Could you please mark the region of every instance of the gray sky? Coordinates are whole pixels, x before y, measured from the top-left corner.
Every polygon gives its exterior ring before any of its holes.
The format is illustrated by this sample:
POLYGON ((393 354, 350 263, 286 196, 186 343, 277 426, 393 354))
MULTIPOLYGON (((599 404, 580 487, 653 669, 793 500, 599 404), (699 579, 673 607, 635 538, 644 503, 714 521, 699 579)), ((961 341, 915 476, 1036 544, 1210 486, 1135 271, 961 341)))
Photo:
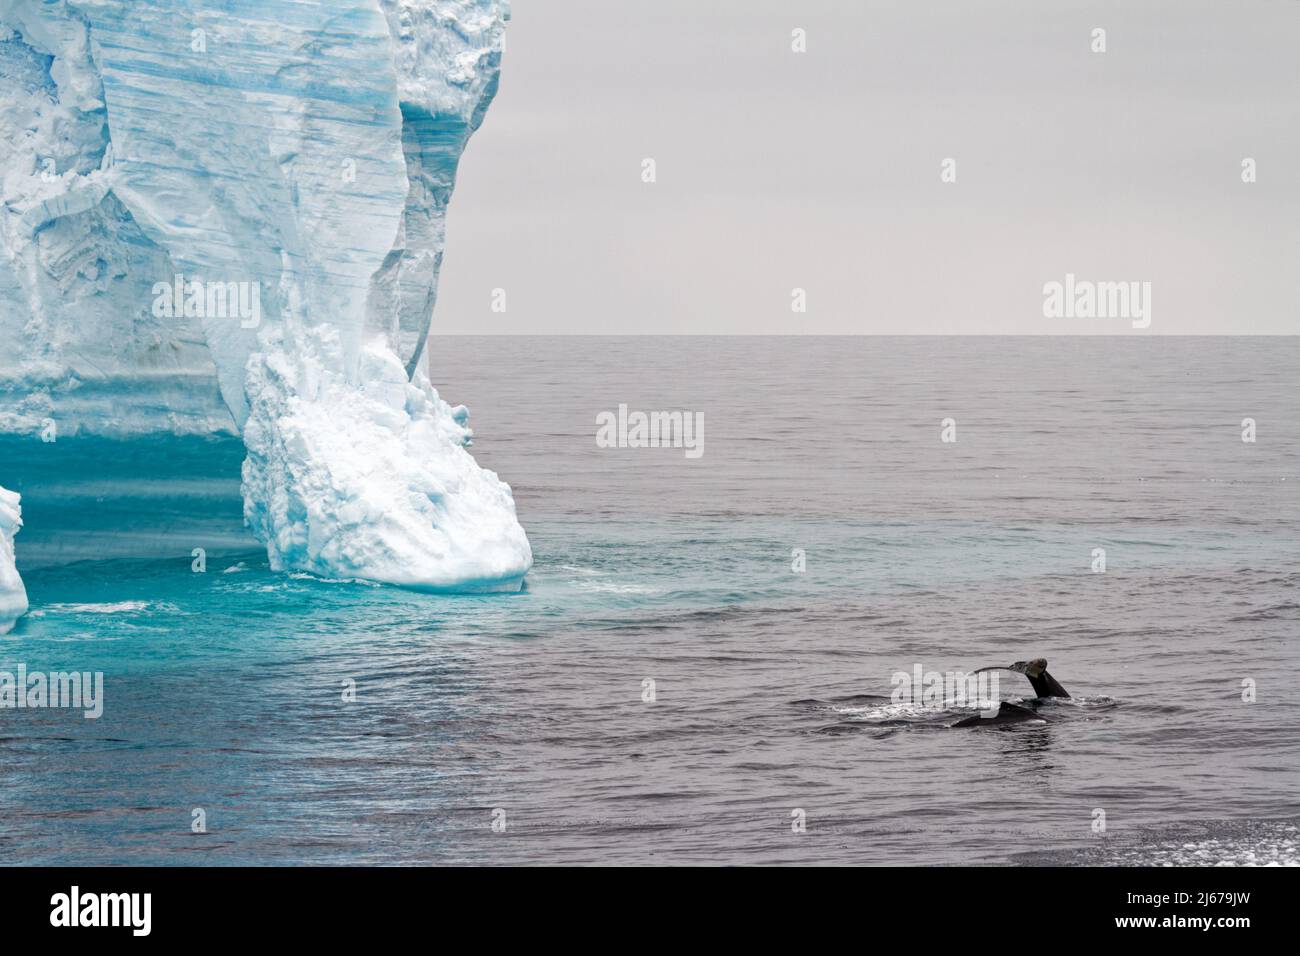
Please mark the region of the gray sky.
POLYGON ((452 207, 434 333, 1300 333, 1300 2, 868 2, 868 0, 514 0, 500 92, 462 162, 452 207), (1043 283, 1064 278, 1151 281, 1151 329, 1132 332, 1129 320, 1043 317, 1043 283), (957 160, 957 183, 940 182, 940 162, 957 160), (658 182, 641 182, 641 159, 657 161, 658 182), (791 52, 791 30, 807 30, 807 53, 791 52), (791 288, 807 290, 806 314, 792 312, 791 288), (1244 156, 1257 160, 1258 182, 1240 178, 1244 156), (1105 28, 1107 53, 1092 53, 1091 32, 1105 28), (506 313, 492 312, 492 289, 504 287, 506 313))

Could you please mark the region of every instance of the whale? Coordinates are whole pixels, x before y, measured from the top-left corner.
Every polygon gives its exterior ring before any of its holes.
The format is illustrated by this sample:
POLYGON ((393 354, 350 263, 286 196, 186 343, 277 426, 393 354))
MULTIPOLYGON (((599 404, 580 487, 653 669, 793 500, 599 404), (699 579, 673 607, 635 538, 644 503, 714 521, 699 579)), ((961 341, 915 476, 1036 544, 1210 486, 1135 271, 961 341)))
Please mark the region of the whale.
POLYGON ((979 668, 972 673, 976 674, 989 671, 1004 670, 1020 674, 1028 679, 1035 694, 1034 698, 1018 703, 1004 701, 1000 703, 997 713, 991 716, 973 715, 962 719, 953 724, 955 728, 984 726, 1017 723, 1031 720, 1046 721, 1038 712, 1039 701, 1050 698, 1070 698, 1069 692, 1048 672, 1046 658, 1036 658, 1028 661, 1018 661, 1008 665, 996 665, 979 668))

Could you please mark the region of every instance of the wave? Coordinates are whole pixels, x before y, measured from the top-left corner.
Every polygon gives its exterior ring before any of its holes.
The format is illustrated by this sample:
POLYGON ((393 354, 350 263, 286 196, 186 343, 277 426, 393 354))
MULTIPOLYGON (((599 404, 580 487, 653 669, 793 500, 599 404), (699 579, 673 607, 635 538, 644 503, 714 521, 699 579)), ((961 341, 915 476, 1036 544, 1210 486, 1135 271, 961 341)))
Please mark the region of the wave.
POLYGON ((178 613, 180 608, 168 602, 122 601, 106 603, 79 603, 51 604, 30 612, 29 617, 38 618, 52 613, 65 614, 96 614, 105 615, 125 613, 136 613, 150 610, 171 613, 178 613))

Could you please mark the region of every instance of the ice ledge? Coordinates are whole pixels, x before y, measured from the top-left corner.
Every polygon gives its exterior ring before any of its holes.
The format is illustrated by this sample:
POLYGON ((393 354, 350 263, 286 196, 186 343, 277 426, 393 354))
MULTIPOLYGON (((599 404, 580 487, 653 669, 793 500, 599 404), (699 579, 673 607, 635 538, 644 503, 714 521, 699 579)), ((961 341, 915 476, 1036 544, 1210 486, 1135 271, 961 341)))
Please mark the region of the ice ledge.
POLYGON ((382 340, 367 344, 361 356, 360 386, 342 376, 338 335, 328 328, 307 329, 291 321, 267 336, 266 349, 249 360, 250 414, 243 433, 248 454, 243 467, 245 519, 266 546, 272 569, 305 571, 332 579, 360 579, 436 591, 518 591, 533 560, 528 540, 517 519, 510 488, 495 473, 481 468, 465 449, 471 434, 466 426, 467 410, 443 402, 421 371, 409 382, 401 359, 382 340))
POLYGON ((27 612, 28 604, 25 588, 16 568, 15 559, 14 537, 22 525, 19 494, 0 487, 0 634, 6 634, 11 630, 16 620, 27 612))

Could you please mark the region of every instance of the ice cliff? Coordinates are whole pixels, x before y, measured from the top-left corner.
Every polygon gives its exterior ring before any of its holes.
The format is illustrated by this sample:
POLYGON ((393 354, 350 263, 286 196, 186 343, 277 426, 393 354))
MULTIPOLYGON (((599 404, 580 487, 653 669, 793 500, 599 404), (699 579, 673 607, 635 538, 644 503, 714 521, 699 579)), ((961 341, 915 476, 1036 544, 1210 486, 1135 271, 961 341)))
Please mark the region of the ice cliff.
POLYGON ((14 536, 21 526, 21 510, 19 506, 19 495, 0 487, 0 635, 8 633, 17 619, 27 612, 28 604, 24 585, 17 571, 15 561, 14 536))
POLYGON ((438 589, 517 589, 532 560, 509 488, 468 454, 467 411, 442 402, 421 368, 443 249, 445 214, 461 153, 495 94, 508 7, 506 0, 189 0, 0 0, 0 431, 33 433, 52 424, 60 435, 241 432, 248 450, 242 477, 246 520, 266 546, 273 567, 438 589))

